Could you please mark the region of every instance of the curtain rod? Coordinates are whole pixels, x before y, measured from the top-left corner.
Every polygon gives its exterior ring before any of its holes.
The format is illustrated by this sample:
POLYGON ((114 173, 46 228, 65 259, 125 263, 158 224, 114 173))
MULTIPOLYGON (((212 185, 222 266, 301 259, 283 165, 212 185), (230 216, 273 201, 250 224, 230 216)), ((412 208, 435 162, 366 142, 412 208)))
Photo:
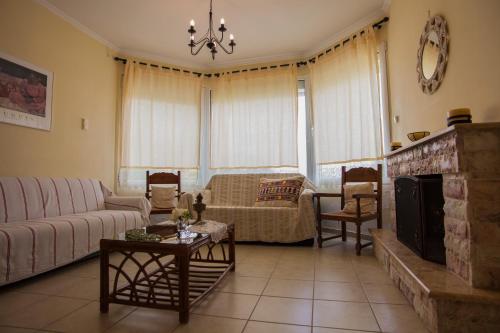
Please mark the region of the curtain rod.
MULTIPOLYGON (((218 77, 225 74, 234 74, 242 72, 261 70, 268 69, 268 68, 273 69, 280 67, 287 67, 291 65, 290 63, 286 63, 278 65, 265 66, 261 67, 255 67, 248 69, 236 70, 224 72, 224 71, 213 73, 202 73, 194 71, 185 70, 173 67, 159 65, 150 63, 149 66, 169 70, 191 74, 195 75, 199 77, 202 76, 209 77, 213 76, 218 77)), ((311 58, 307 60, 301 60, 296 62, 296 66, 299 67, 306 65, 309 63, 315 63, 316 59, 318 59, 324 55, 329 53, 334 50, 350 41, 356 39, 356 34, 351 37, 347 38, 333 46, 311 58)), ((389 21, 389 17, 385 17, 371 25, 375 29, 380 29, 382 25, 389 21)), ((128 60, 115 55, 114 60, 126 64, 128 60)), ((145 62, 141 62, 133 61, 134 63, 138 63, 141 65, 149 65, 145 62)), ((362 30, 361 29, 360 36, 366 31, 362 30)))

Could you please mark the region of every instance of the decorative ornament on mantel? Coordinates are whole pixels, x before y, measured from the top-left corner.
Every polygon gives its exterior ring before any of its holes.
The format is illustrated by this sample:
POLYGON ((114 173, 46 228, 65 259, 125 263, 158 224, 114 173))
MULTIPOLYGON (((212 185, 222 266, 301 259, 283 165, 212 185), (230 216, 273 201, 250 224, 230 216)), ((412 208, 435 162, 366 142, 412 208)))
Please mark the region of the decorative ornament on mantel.
POLYGON ((212 55, 213 61, 217 52, 217 46, 219 46, 224 52, 228 54, 232 54, 234 50, 235 43, 233 34, 229 34, 230 41, 227 45, 231 48, 230 50, 226 49, 222 43, 224 39, 224 32, 228 30, 225 26, 225 21, 222 17, 220 21, 220 26, 218 29, 221 33, 220 40, 216 35, 214 31, 212 15, 212 0, 210 0, 209 23, 208 31, 204 35, 200 40, 196 41, 194 34, 196 33, 195 26, 195 21, 192 19, 190 22, 190 28, 187 30, 190 34, 190 43, 187 45, 190 47, 192 55, 197 55, 206 44, 212 55))

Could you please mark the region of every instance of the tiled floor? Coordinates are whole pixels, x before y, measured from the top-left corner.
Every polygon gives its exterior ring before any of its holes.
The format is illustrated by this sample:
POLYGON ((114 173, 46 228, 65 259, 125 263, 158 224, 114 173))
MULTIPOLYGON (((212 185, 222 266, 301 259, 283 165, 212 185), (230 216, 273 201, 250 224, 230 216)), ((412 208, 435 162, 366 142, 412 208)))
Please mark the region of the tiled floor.
POLYGON ((330 333, 383 332, 414 333, 427 332, 416 314, 382 269, 368 247, 360 258, 355 256, 353 242, 331 241, 325 248, 248 245, 237 245, 237 267, 235 273, 231 273, 215 291, 193 309, 189 325, 179 325, 177 313, 170 311, 133 307, 111 304, 109 313, 104 315, 99 312, 98 296, 99 288, 99 265, 98 258, 87 260, 33 279, 0 289, 0 333, 50 332, 150 332, 257 333, 330 333))

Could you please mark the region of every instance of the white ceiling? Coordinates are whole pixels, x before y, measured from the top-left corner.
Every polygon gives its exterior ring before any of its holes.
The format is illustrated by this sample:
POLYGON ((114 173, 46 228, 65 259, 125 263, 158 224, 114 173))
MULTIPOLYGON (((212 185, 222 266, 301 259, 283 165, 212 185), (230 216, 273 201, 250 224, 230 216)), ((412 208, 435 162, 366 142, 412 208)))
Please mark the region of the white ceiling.
POLYGON ((197 35, 205 34, 208 24, 209 0, 37 0, 42 4, 78 27, 115 49, 125 54, 178 65, 205 68, 236 65, 260 62, 280 60, 309 55, 326 47, 383 15, 383 7, 387 5, 387 0, 213 0, 214 23, 218 26, 219 19, 224 16, 228 30, 234 34, 237 45, 233 55, 218 53, 214 62, 207 47, 196 56, 192 56, 187 45, 189 41, 188 27, 190 19, 194 19, 196 23, 197 35))

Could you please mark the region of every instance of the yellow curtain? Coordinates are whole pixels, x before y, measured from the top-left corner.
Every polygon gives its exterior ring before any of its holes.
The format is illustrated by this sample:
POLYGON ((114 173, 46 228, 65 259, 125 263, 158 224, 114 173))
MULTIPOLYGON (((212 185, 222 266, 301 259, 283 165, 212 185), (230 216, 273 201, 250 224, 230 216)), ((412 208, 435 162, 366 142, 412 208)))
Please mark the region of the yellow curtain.
POLYGON ((173 168, 197 168, 199 164, 200 100, 201 102, 201 78, 188 74, 167 70, 161 70, 129 61, 126 65, 124 79, 123 102, 121 168, 140 168, 147 169, 160 168, 164 169, 173 168))
POLYGON ((249 168, 297 167, 297 75, 295 65, 288 68, 282 68, 244 72, 211 79, 212 97, 212 107, 210 129, 210 168, 215 169, 249 168))
POLYGON ((380 102, 378 75, 376 38, 373 29, 370 27, 343 46, 320 58, 311 66, 311 79, 315 149, 316 163, 320 165, 358 161, 373 160, 382 157, 382 144, 380 102))

